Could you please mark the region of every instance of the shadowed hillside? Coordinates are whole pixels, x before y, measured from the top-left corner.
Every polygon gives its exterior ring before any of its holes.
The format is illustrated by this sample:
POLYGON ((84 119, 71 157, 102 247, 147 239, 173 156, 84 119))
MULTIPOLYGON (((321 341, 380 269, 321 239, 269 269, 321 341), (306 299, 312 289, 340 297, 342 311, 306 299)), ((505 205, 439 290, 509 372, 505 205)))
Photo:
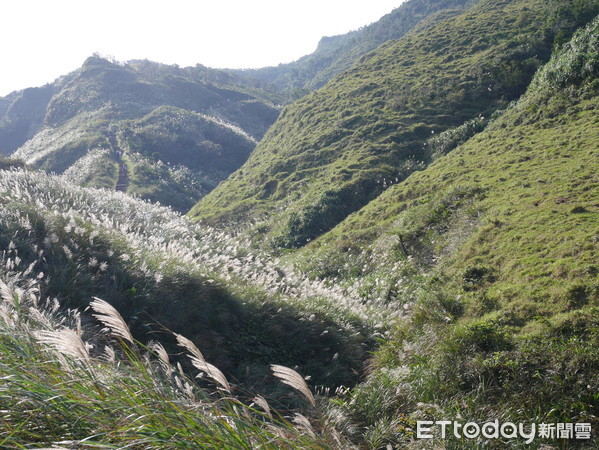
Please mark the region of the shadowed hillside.
POLYGON ((118 64, 99 58, 88 59, 83 68, 43 88, 19 92, 0 99, 0 142, 20 148, 10 157, 0 156, 0 448, 85 448, 402 449, 599 448, 599 0, 484 0, 473 2, 413 0, 405 3, 411 17, 393 14, 353 35, 380 31, 383 23, 411 24, 400 39, 385 42, 316 91, 287 106, 261 139, 278 98, 234 73, 198 67, 183 69, 141 61, 118 64), (488 424, 501 428, 503 437, 479 432, 488 424), (206 194, 187 216, 156 202, 182 210, 206 194))
POLYGON ((426 144, 432 135, 470 124, 472 133, 480 130, 492 114, 523 94, 538 67, 548 60, 556 35, 572 31, 576 27, 556 16, 557 3, 532 0, 508 1, 483 1, 467 10, 445 10, 430 17, 398 41, 390 41, 362 58, 352 69, 336 77, 324 87, 287 107, 245 164, 191 211, 191 216, 212 224, 247 227, 255 221, 262 222, 256 230, 257 235, 267 234, 274 247, 299 248, 328 230, 375 198, 389 186, 426 167, 432 159, 426 144))
POLYGON ((3 114, 0 118, 0 151, 19 157, 32 167, 61 174, 82 185, 115 189, 119 179, 119 167, 125 167, 132 174, 126 192, 171 205, 179 211, 187 211, 194 203, 245 161, 255 144, 277 117, 278 109, 270 101, 276 97, 253 88, 234 75, 198 66, 185 69, 143 61, 131 61, 123 65, 95 56, 88 59, 79 70, 44 87, 14 93, 3 99, 3 114))

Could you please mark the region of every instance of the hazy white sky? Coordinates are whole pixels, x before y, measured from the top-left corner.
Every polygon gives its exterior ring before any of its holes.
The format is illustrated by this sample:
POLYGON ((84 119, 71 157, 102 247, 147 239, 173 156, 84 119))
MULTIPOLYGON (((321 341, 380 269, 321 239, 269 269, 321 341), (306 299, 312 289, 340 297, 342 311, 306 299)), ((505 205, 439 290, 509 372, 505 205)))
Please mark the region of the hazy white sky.
POLYGON ((0 28, 0 96, 22 88, 42 85, 81 66, 84 60, 94 52, 115 57, 119 60, 143 59, 184 66, 202 64, 210 67, 229 68, 262 67, 292 61, 315 50, 320 37, 345 33, 375 21, 401 4, 405 0, 210 0, 101 0, 9 0, 1 3, 0 10, 2 21, 0 28))

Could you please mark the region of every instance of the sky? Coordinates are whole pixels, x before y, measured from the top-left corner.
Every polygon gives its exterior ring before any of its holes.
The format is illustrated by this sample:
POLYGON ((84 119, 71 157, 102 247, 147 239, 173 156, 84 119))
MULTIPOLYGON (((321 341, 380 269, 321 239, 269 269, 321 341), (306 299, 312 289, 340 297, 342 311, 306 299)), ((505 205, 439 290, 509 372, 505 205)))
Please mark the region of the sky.
POLYGON ((142 59, 183 66, 200 64, 215 68, 250 68, 270 66, 293 61, 314 51, 321 37, 342 34, 372 23, 401 4, 404 0, 185 0, 13 0, 4 2, 0 7, 2 22, 0 26, 0 96, 28 87, 41 86, 80 67, 86 58, 97 52, 104 56, 111 56, 120 61, 142 59))

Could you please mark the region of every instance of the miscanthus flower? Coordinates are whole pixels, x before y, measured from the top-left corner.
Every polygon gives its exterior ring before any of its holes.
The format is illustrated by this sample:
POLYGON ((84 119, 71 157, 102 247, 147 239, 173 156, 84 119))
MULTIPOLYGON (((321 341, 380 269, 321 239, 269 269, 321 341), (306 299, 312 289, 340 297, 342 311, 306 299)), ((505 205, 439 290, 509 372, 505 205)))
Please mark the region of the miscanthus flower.
MULTIPOLYGON (((0 197, 15 206, 0 213, 0 223, 24 231, 31 230, 31 220, 26 212, 34 207, 38 220, 43 220, 52 232, 43 239, 43 246, 48 249, 58 244, 67 258, 71 259, 94 248, 100 240, 117 241, 118 245, 102 254, 93 249, 87 257, 88 265, 106 271, 109 265, 101 259, 117 257, 122 261, 134 265, 142 273, 160 283, 170 267, 184 268, 208 279, 223 280, 232 284, 255 285, 276 297, 283 295, 286 303, 304 310, 308 307, 319 317, 335 316, 342 327, 352 329, 354 325, 339 318, 348 317, 359 317, 367 324, 387 323, 402 314, 400 302, 388 302, 385 293, 391 289, 385 277, 373 277, 372 281, 346 282, 336 277, 312 280, 281 259, 252 248, 250 242, 241 234, 234 236, 201 224, 192 223, 184 216, 168 208, 112 191, 79 187, 60 177, 18 170, 0 172, 0 197)), ((362 263, 368 271, 369 262, 359 255, 354 255, 355 263, 362 263)))

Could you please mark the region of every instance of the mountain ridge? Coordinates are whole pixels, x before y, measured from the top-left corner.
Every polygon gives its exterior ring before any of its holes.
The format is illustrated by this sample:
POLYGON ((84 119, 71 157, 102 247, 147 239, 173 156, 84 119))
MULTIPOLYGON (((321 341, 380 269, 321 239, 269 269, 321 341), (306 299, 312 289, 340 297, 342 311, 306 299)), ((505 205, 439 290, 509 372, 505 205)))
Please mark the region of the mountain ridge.
POLYGON ((385 42, 399 38, 428 16, 442 9, 455 8, 467 8, 480 0, 409 0, 404 2, 392 11, 373 23, 345 34, 321 38, 315 51, 311 54, 302 57, 291 63, 258 69, 233 70, 234 73, 253 79, 278 92, 297 98, 323 86, 336 75, 349 69, 362 56, 385 42))
MULTIPOLYGON (((460 448, 597 447, 599 440, 599 235, 599 0, 482 0, 466 9, 446 9, 429 15, 398 40, 385 42, 325 85, 284 108, 256 147, 253 133, 232 123, 235 114, 267 108, 274 95, 228 73, 198 67, 183 69, 139 61, 123 67, 113 61, 89 60, 87 84, 66 78, 64 96, 54 98, 52 124, 20 151, 62 174, 44 174, 0 155, 0 431, 4 447, 31 445, 251 448, 460 448), (423 420, 474 426, 521 424, 535 434, 530 443, 516 436, 503 439, 436 434, 429 440, 417 436, 423 420), (246 162, 186 216, 156 203, 180 197, 179 211, 194 195, 202 196, 250 153, 246 162), (561 424, 569 436, 539 432, 561 424), (103 91, 110 82, 122 83, 104 97, 103 91), (200 90, 197 109, 187 108, 200 90), (162 94, 173 102, 155 104, 162 94)), ((0 102, 4 115, 20 93, 0 102)), ((21 100, 24 111, 39 111, 21 100)), ((260 128, 248 113, 249 128, 260 128)))
POLYGON ((126 63, 118 63, 95 55, 87 59, 79 70, 60 78, 52 84, 15 93, 5 99, 4 113, 0 118, 0 142, 4 153, 22 159, 32 167, 58 173, 79 172, 74 178, 85 185, 115 189, 124 166, 130 175, 127 192, 167 204, 184 213, 203 195, 245 161, 256 142, 278 115, 278 107, 271 102, 276 96, 252 87, 234 75, 200 66, 183 68, 136 60, 126 63))
POLYGON ((285 108, 275 123, 253 153, 248 162, 191 210, 190 215, 213 224, 240 221, 263 220, 264 212, 281 209, 258 230, 260 234, 267 230, 276 247, 300 247, 341 221, 346 215, 360 208, 382 192, 385 186, 405 178, 413 171, 425 167, 430 156, 424 146, 431 135, 461 125, 480 116, 487 117, 523 93, 537 68, 549 58, 553 37, 547 17, 554 7, 524 1, 499 3, 483 1, 467 10, 442 11, 433 15, 398 41, 390 41, 362 58, 353 68, 339 75, 325 86, 285 108))

